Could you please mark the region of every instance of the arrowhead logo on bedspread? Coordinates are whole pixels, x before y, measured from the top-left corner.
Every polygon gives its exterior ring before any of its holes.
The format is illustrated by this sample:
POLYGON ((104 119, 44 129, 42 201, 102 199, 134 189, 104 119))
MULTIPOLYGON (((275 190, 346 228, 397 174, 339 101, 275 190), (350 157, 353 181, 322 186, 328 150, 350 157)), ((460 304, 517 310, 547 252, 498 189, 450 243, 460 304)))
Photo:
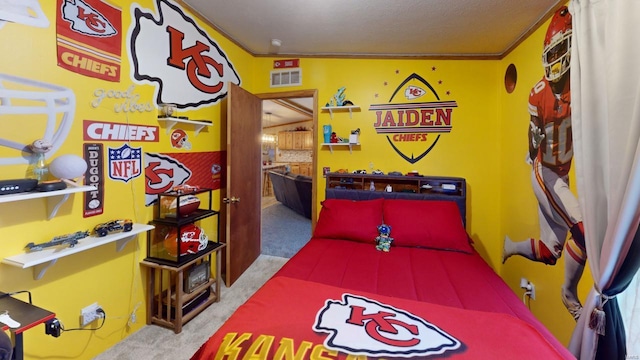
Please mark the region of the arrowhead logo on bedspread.
POLYGON ((406 311, 366 298, 349 294, 343 294, 342 301, 327 300, 324 307, 318 312, 313 329, 318 332, 325 332, 329 334, 324 342, 324 346, 329 349, 355 355, 401 357, 420 357, 438 354, 457 349, 461 346, 461 342, 434 325, 419 317, 406 311))

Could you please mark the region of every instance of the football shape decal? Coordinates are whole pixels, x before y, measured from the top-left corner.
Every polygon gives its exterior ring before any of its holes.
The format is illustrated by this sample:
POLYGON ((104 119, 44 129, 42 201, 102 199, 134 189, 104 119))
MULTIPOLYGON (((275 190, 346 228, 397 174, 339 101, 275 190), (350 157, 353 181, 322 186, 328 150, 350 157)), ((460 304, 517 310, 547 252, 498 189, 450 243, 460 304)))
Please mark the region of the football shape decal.
POLYGON ((163 212, 170 216, 177 213, 177 198, 180 202, 179 211, 178 215, 183 217, 189 215, 198 210, 200 204, 200 200, 197 196, 193 195, 184 195, 176 198, 170 197, 164 197, 161 204, 165 208, 163 212))
POLYGON ((190 223, 180 229, 181 236, 178 240, 178 229, 173 229, 166 234, 164 241, 164 246, 168 254, 173 257, 178 257, 177 247, 179 242, 180 256, 198 253, 206 248, 208 243, 208 238, 204 231, 199 227, 190 223))

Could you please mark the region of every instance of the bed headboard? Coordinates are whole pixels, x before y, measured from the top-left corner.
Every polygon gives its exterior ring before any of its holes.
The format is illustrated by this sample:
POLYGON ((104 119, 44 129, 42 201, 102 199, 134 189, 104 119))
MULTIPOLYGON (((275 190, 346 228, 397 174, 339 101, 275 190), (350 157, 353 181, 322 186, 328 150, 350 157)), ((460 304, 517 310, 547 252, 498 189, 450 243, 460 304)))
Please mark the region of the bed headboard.
POLYGON ((395 176, 364 174, 348 174, 328 173, 326 179, 325 199, 332 199, 369 200, 380 198, 417 200, 422 201, 454 201, 458 206, 463 222, 466 228, 466 182, 465 178, 451 177, 421 176, 395 176), (372 180, 377 191, 368 190, 372 180), (390 192, 383 191, 389 184, 394 191, 390 192))

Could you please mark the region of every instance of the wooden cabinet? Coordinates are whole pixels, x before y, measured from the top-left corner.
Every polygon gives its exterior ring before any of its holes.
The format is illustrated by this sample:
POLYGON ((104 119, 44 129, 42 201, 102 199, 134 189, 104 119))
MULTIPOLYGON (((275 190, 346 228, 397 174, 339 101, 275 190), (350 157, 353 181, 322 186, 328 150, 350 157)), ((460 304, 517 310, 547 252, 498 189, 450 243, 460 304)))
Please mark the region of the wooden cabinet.
POLYGON ((303 132, 293 132, 293 148, 294 150, 303 149, 303 132))
POLYGON ((289 164, 290 168, 290 172, 296 174, 307 176, 312 176, 312 163, 291 163, 289 164))
POLYGON ((311 131, 304 131, 303 134, 303 149, 312 149, 313 147, 313 132, 311 131))
POLYGON ((286 132, 285 135, 285 149, 293 149, 293 133, 289 132, 286 132))
POLYGON ((312 131, 282 131, 278 133, 278 148, 281 150, 312 150, 313 144, 312 131))

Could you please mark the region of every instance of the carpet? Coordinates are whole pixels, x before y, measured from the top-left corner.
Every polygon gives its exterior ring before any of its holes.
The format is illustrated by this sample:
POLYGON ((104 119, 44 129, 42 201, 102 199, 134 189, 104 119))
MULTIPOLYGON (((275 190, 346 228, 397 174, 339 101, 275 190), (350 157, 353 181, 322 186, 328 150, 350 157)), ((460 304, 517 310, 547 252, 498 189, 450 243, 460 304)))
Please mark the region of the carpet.
POLYGON ((262 237, 261 254, 286 258, 290 258, 302 248, 309 240, 311 236, 311 220, 306 218, 285 206, 280 203, 277 203, 262 210, 262 237))
MULTIPOLYGON (((221 301, 211 305, 184 326, 181 334, 175 334, 172 330, 155 325, 147 325, 124 339, 94 358, 94 360, 162 360, 166 359, 177 360, 188 360, 207 339, 230 317, 232 313, 254 293, 275 273, 283 266, 287 259, 264 255, 260 255, 256 261, 247 269, 229 289, 222 282, 221 289, 221 301)), ((122 336, 126 334, 124 327, 128 316, 117 316, 112 319, 107 317, 106 323, 114 322, 111 328, 122 327, 121 335, 117 330, 107 333, 96 332, 95 336, 122 336)), ((78 358, 87 358, 79 354, 78 358)))

